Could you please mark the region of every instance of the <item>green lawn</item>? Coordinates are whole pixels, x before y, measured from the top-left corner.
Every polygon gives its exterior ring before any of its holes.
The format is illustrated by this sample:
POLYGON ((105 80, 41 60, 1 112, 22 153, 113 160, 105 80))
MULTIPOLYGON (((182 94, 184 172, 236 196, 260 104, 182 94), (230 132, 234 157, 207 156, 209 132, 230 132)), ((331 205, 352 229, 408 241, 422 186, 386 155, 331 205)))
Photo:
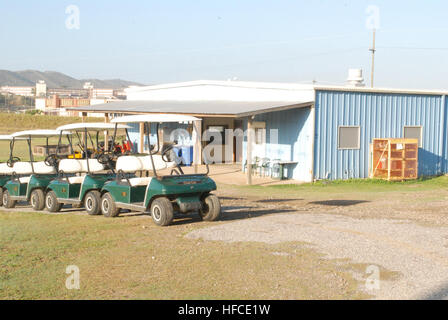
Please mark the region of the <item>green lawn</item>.
POLYGON ((347 268, 324 258, 300 243, 287 243, 279 245, 271 245, 256 243, 236 243, 206 242, 182 237, 193 229, 213 225, 209 223, 188 220, 167 228, 155 227, 148 216, 134 216, 112 219, 71 214, 57 215, 34 213, 0 212, 0 299, 119 299, 123 298, 150 299, 303 299, 308 298, 323 299, 362 298, 367 297, 357 291, 358 282, 353 279, 347 268), (65 288, 66 268, 70 265, 77 265, 80 271, 80 290, 69 290, 65 288), (273 255, 274 252, 284 252, 284 256, 273 255))
POLYGON ((238 186, 234 185, 230 186, 222 186, 227 190, 231 189, 238 193, 261 197, 272 198, 289 198, 302 197, 312 199, 328 198, 337 197, 342 199, 353 198, 378 198, 381 194, 394 193, 400 193, 448 190, 448 176, 439 176, 437 177, 426 177, 415 180, 400 182, 390 182, 382 180, 372 179, 360 179, 333 181, 319 181, 314 183, 277 185, 269 186, 238 186))
MULTIPOLYGON (((0 112, 0 134, 9 134, 15 132, 24 130, 39 129, 54 129, 58 127, 63 125, 73 123, 82 122, 82 117, 63 117, 59 116, 37 115, 24 114, 4 113, 0 112)), ((89 122, 104 122, 104 118, 98 118, 88 117, 86 121, 89 122)))

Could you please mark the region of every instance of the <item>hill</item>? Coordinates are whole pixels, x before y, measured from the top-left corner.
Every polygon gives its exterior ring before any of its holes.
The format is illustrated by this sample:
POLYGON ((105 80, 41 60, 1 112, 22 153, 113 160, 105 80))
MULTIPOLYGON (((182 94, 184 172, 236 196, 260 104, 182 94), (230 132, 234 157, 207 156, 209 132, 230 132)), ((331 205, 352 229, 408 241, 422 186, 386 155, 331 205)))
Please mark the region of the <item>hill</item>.
POLYGON ((127 87, 133 85, 141 85, 141 84, 129 81, 118 79, 101 80, 99 79, 77 79, 62 73, 53 71, 44 71, 30 70, 16 71, 0 70, 0 86, 8 85, 13 86, 34 86, 37 81, 44 80, 47 84, 47 88, 66 88, 77 89, 82 88, 85 82, 92 82, 95 88, 109 88, 118 89, 127 87))

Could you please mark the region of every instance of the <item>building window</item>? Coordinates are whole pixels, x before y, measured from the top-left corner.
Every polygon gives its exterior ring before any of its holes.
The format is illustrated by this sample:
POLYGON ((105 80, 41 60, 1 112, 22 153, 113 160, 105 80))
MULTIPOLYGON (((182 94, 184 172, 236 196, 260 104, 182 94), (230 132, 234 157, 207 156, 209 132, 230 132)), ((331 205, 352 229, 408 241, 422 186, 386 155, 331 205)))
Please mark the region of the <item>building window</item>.
POLYGON ((422 147, 422 137, 423 127, 421 126, 404 126, 403 133, 403 137, 406 139, 418 139, 418 143, 420 148, 422 147))
POLYGON ((338 149, 360 149, 360 127, 358 126, 340 126, 339 128, 338 139, 338 149))
POLYGON ((266 142, 266 123, 264 122, 253 122, 254 131, 255 137, 255 144, 260 145, 267 143, 266 142))

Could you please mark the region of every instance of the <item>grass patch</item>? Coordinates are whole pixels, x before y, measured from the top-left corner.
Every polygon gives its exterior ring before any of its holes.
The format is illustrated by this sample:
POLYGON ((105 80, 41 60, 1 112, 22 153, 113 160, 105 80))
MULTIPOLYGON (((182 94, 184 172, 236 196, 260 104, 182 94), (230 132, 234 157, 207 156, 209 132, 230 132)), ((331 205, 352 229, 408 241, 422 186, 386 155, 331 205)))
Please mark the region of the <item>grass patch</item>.
POLYGON ((54 215, 34 213, 0 212, 0 299, 7 299, 132 299, 343 299, 366 298, 358 289, 358 284, 349 273, 330 261, 323 258, 312 250, 296 243, 285 243, 277 245, 270 245, 259 243, 237 243, 207 242, 185 238, 180 235, 188 230, 206 226, 208 223, 179 224, 166 228, 154 227, 149 217, 141 216, 111 219, 81 215, 54 215), (65 285, 67 265, 76 265, 80 268, 81 290, 66 290, 65 285), (286 252, 284 256, 275 255, 274 252, 286 252))
POLYGON ((412 180, 399 182, 394 182, 376 179, 357 179, 328 181, 318 181, 314 183, 277 185, 269 186, 241 186, 247 189, 264 190, 284 192, 293 191, 314 191, 337 192, 382 192, 405 191, 417 190, 416 191, 444 188, 448 188, 448 176, 439 176, 435 177, 423 177, 416 180, 412 180))
POLYGON ((440 176, 438 177, 426 177, 411 181, 397 182, 390 182, 381 180, 367 179, 359 179, 340 181, 320 181, 315 183, 260 186, 246 186, 219 184, 218 189, 223 195, 236 196, 244 195, 250 198, 265 199, 292 199, 289 202, 296 200, 312 201, 331 200, 351 201, 356 200, 369 201, 373 201, 381 199, 408 199, 414 194, 419 193, 419 199, 423 200, 427 198, 437 197, 437 199, 445 199, 447 195, 445 191, 448 190, 448 176, 440 176))
MULTIPOLYGON (((23 130, 42 129, 54 129, 62 125, 73 123, 82 122, 82 117, 63 117, 59 116, 39 115, 24 114, 6 113, 0 113, 0 123, 2 124, 0 130, 0 134, 8 134, 23 130)), ((88 117, 86 122, 104 122, 104 118, 98 118, 88 117)))

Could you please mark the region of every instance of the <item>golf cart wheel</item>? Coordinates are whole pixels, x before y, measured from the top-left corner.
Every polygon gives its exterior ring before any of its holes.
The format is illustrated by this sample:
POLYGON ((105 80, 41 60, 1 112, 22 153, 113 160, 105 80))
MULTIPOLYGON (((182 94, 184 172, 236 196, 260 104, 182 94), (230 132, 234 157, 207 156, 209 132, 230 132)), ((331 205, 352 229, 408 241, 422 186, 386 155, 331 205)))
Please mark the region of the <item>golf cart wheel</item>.
POLYGON ((95 190, 87 193, 84 200, 84 207, 88 214, 91 215, 100 215, 101 213, 101 195, 99 191, 95 190))
POLYGON ((106 217, 116 217, 118 216, 120 212, 120 208, 117 207, 110 193, 106 193, 102 196, 101 201, 101 208, 102 214, 106 217))
POLYGON ((6 208, 13 208, 15 207, 17 202, 16 200, 12 200, 8 190, 4 190, 2 197, 3 206, 6 208))
POLYGON ((202 203, 202 207, 199 212, 203 220, 208 221, 215 221, 219 218, 221 211, 221 207, 219 199, 216 195, 212 194, 209 194, 203 199, 202 203))
POLYGON ((3 188, 0 187, 0 207, 3 206, 3 188))
POLYGON ((45 207, 45 197, 44 192, 40 189, 36 189, 31 192, 30 201, 33 210, 38 211, 42 211, 45 207))
POLYGON ((170 225, 173 219, 174 215, 173 205, 172 204, 168 198, 163 197, 155 199, 152 203, 150 211, 151 213, 152 218, 155 224, 159 226, 166 226, 170 225))
POLYGON ((56 194, 52 190, 48 192, 45 198, 45 205, 46 209, 50 212, 59 212, 61 209, 63 205, 63 204, 58 202, 56 194))

